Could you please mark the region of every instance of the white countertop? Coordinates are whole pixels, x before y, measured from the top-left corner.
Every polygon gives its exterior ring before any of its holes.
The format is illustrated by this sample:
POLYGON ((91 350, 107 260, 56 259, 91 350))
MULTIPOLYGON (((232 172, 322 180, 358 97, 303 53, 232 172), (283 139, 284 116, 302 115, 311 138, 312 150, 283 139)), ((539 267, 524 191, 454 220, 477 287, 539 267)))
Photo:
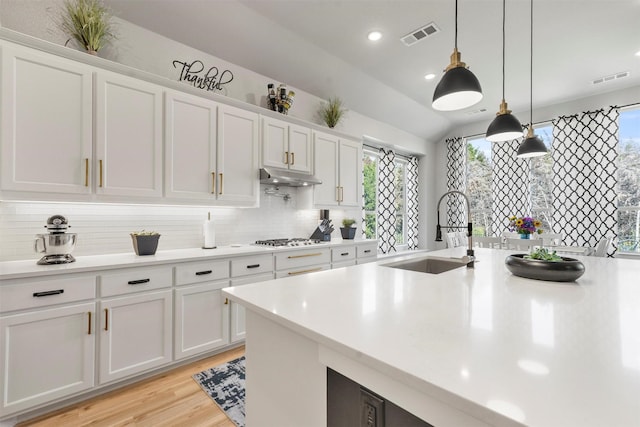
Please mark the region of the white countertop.
POLYGON ((367 243, 376 241, 359 239, 349 240, 336 239, 331 241, 306 246, 284 247, 268 247, 249 244, 226 246, 220 246, 214 249, 204 249, 198 248, 170 250, 158 250, 155 255, 137 256, 134 252, 114 254, 85 256, 75 256, 76 261, 68 264, 46 265, 36 265, 37 261, 43 254, 35 254, 33 259, 25 260, 0 262, 0 280, 4 280, 52 275, 66 273, 79 273, 89 271, 157 265, 175 262, 196 261, 209 259, 268 253, 287 250, 301 250, 313 248, 342 246, 367 243))
MULTIPOLYGON (((412 272, 383 266, 401 258, 225 289, 224 293, 234 301, 297 332, 422 391, 438 395, 450 403, 452 395, 461 409, 475 414, 494 411, 529 426, 640 426, 640 264, 633 260, 586 257, 576 257, 584 263, 587 272, 576 282, 564 283, 531 280, 513 276, 504 265, 504 258, 513 251, 485 249, 476 249, 477 262, 474 269, 460 268, 437 275, 412 272)), ((463 247, 426 254, 461 257, 464 253, 463 247)), ((421 258, 425 253, 405 257, 421 258)))

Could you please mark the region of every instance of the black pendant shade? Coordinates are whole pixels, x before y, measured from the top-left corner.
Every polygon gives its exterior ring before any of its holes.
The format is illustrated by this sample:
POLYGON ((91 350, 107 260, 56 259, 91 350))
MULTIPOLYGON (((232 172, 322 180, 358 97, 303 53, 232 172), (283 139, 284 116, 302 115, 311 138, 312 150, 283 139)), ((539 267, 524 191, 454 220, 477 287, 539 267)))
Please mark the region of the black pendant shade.
POLYGON ((543 141, 539 137, 534 134, 532 125, 530 125, 526 139, 521 143, 518 149, 517 156, 519 158, 528 158, 541 156, 546 155, 548 151, 543 141))
POLYGON ((497 142, 514 140, 523 136, 522 126, 517 118, 511 114, 511 110, 507 109, 507 104, 505 100, 505 56, 506 34, 505 30, 506 24, 506 0, 503 0, 502 5, 502 94, 502 100, 499 111, 494 119, 490 124, 486 133, 486 140, 493 142, 497 142))
POLYGON ((475 75, 469 70, 463 66, 457 66, 448 69, 438 84, 434 92, 432 105, 434 109, 441 111, 452 111, 467 108, 479 102, 483 96, 481 87, 479 82, 475 75))
POLYGON ((432 101, 432 106, 435 110, 444 111, 451 111, 463 109, 471 106, 479 102, 483 96, 481 87, 479 82, 475 75, 467 69, 466 64, 461 61, 461 55, 458 50, 457 39, 458 30, 457 26, 458 16, 458 1, 455 1, 455 37, 454 50, 450 57, 450 63, 446 69, 444 75, 436 87, 432 101))
POLYGON ((503 99, 504 113, 501 105, 501 110, 487 128, 486 139, 491 142, 508 141, 523 137, 523 131, 522 126, 518 119, 513 115, 511 114, 510 110, 506 110, 506 104, 503 99))

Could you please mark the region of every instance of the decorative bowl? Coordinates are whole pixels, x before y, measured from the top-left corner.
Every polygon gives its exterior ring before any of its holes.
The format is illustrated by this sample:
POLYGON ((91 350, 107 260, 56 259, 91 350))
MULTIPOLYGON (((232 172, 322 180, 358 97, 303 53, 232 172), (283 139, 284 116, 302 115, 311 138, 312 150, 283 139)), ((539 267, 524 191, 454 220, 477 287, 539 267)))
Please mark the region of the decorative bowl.
POLYGON ((530 259, 525 259, 526 254, 514 254, 508 256, 505 260, 505 264, 508 270, 516 276, 538 280, 564 282, 574 281, 584 274, 585 268, 581 262, 572 258, 562 257, 562 261, 549 261, 530 259))

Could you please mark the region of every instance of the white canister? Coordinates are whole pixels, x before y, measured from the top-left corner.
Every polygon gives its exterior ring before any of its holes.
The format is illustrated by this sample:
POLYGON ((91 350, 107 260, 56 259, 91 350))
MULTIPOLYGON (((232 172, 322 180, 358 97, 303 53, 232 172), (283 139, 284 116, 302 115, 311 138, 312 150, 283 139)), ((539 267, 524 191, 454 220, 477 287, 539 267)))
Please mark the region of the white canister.
POLYGON ((203 225, 203 249, 211 249, 216 248, 215 239, 215 231, 214 222, 211 218, 210 212, 208 212, 208 216, 203 225))

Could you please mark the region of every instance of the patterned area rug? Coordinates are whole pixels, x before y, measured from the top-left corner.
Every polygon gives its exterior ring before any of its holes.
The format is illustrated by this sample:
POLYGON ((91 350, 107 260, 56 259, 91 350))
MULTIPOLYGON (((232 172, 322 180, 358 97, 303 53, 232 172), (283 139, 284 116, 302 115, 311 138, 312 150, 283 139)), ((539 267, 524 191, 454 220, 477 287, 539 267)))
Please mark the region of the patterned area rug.
POLYGON ((194 379, 202 388, 238 427, 245 427, 245 356, 241 357, 193 375, 194 379))

